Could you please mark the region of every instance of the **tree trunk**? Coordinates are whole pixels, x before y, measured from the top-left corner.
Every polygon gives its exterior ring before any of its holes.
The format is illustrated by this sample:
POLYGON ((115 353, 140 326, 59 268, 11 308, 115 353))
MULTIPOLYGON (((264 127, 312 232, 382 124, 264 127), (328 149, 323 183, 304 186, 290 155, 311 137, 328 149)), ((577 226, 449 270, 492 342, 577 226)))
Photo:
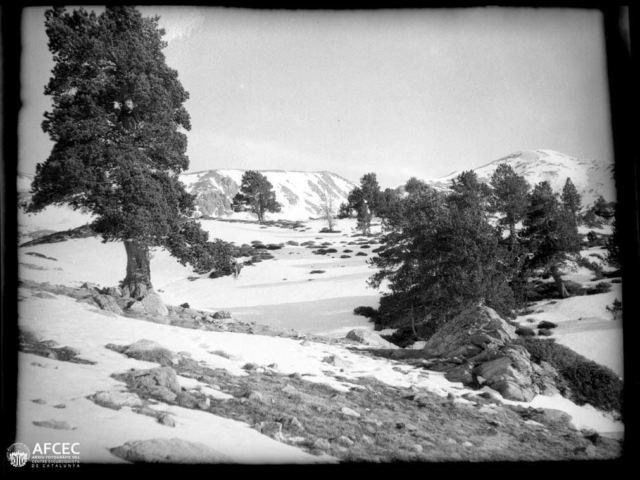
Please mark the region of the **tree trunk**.
POLYGON ((560 274, 558 266, 555 265, 551 267, 551 274, 556 284, 560 298, 566 298, 570 296, 565 286, 560 274))
POLYGON ((129 296, 136 299, 142 298, 154 291, 150 279, 150 256, 148 246, 139 244, 133 240, 124 240, 125 248, 127 255, 127 275, 123 282, 122 288, 124 296, 129 296))

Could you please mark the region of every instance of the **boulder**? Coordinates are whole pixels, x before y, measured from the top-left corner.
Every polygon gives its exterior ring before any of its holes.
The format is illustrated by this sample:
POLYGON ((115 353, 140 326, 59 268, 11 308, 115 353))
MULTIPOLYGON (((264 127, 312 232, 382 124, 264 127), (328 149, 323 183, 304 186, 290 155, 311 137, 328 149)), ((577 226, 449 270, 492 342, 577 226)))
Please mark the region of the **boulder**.
POLYGON ((534 365, 528 352, 523 346, 511 344, 517 337, 514 327, 501 318, 494 310, 485 306, 476 306, 466 310, 446 324, 431 337, 423 349, 424 354, 430 359, 431 364, 429 368, 444 372, 448 380, 462 383, 472 387, 487 386, 498 392, 506 399, 517 401, 530 401, 538 394, 553 394, 558 392, 555 383, 557 372, 549 365, 534 365))
POLYGON ((155 315, 164 317, 168 315, 169 311, 167 307, 163 302, 158 294, 152 292, 145 296, 142 300, 144 307, 145 312, 151 315, 155 315))
POLYGON ((121 446, 109 450, 115 456, 134 463, 161 463, 184 464, 225 463, 233 463, 232 458, 216 450, 201 443, 187 441, 182 439, 174 438, 163 438, 159 439, 155 439, 136 441, 130 441, 121 446))
POLYGON ((117 350, 131 358, 139 360, 158 363, 162 366, 168 366, 175 365, 179 363, 180 356, 173 352, 165 348, 157 342, 146 339, 142 339, 122 349, 117 350))
POLYGON ((93 297, 94 302, 103 310, 109 311, 114 313, 118 315, 123 315, 123 311, 116 301, 114 297, 109 295, 100 294, 93 297))
POLYGON ((125 392, 119 392, 115 391, 111 392, 107 391, 103 391, 95 394, 88 398, 98 405, 115 410, 118 410, 124 406, 133 407, 139 407, 143 405, 143 401, 135 393, 125 392))
POLYGON ((458 356, 468 358, 479 354, 485 350, 502 346, 506 343, 517 338, 514 327, 501 318, 493 309, 485 306, 476 306, 466 310, 440 328, 427 342, 423 349, 424 353, 431 357, 454 357, 458 356))
POLYGON ((114 375, 115 378, 126 382, 131 389, 143 394, 157 397, 168 402, 174 402, 181 392, 181 388, 175 370, 169 367, 161 367, 147 370, 132 370, 122 374, 114 375))
POLYGON ((390 349, 397 349, 398 347, 384 339, 378 334, 372 331, 364 329, 354 329, 347 333, 346 338, 366 345, 375 347, 379 348, 390 349))

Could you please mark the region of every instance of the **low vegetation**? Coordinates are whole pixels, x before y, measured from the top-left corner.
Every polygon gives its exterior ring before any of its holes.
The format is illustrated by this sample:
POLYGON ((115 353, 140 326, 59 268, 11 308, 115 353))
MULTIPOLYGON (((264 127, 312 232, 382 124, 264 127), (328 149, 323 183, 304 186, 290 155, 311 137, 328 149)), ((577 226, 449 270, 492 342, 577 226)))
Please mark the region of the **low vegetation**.
POLYGON ((564 394, 580 405, 588 403, 597 408, 607 411, 622 412, 623 383, 612 370, 588 359, 568 348, 557 343, 552 339, 543 339, 532 337, 519 338, 516 343, 525 347, 531 355, 533 362, 538 363, 545 361, 557 369, 564 383, 565 390, 564 394))

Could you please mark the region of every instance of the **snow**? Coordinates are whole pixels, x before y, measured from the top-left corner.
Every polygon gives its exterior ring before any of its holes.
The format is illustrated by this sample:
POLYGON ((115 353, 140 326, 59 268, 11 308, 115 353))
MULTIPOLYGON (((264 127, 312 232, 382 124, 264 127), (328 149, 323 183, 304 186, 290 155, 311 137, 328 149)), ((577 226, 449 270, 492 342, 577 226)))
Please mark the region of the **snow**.
MULTIPOLYGON (((79 349, 81 358, 96 362, 95 366, 61 362, 22 352, 19 356, 19 379, 16 441, 31 445, 41 441, 80 442, 85 462, 123 462, 108 451, 128 441, 158 438, 177 438, 202 443, 242 463, 301 463, 334 462, 335 458, 314 456, 258 433, 244 423, 161 403, 154 408, 172 413, 178 425, 173 428, 158 424, 154 419, 125 409, 116 412, 96 405, 86 398, 99 391, 124 391, 124 385, 109 375, 133 368, 150 368, 157 365, 130 359, 104 347, 109 343, 124 345, 143 339, 155 341, 175 352, 183 351, 212 368, 224 368, 232 375, 247 375, 241 367, 248 362, 266 366, 275 363, 282 374, 300 373, 306 381, 325 383, 342 392, 353 386, 348 380, 370 376, 393 386, 424 388, 444 397, 452 392, 457 398, 470 391, 460 384, 447 381, 442 373, 432 372, 380 358, 371 358, 340 346, 277 337, 193 330, 108 315, 96 308, 59 294, 55 299, 38 298, 22 287, 19 293, 25 297, 19 304, 19 326, 28 326, 45 339, 79 349), (31 422, 50 419, 68 422, 75 430, 67 431, 37 427, 31 422), (339 368, 322 361, 333 354, 347 363, 339 368), (225 352, 230 359, 211 352, 225 352), (53 408, 63 402, 67 408, 53 408), (42 398, 44 405, 32 402, 42 398)), ((243 269, 238 280, 228 277, 211 280, 182 266, 163 250, 155 250, 152 261, 152 281, 166 303, 176 305, 187 302, 194 308, 212 311, 229 310, 236 319, 340 337, 353 328, 373 328, 366 318, 352 314, 355 307, 362 305, 376 306, 381 293, 365 286, 373 271, 364 258, 354 256, 361 248, 340 241, 353 241, 354 220, 340 220, 337 234, 319 234, 323 222, 308 222, 313 229, 303 232, 239 223, 203 221, 203 227, 215 237, 240 244, 258 240, 268 243, 332 241, 339 253, 327 256, 312 255, 311 249, 287 245, 280 250, 271 251, 276 258, 243 269), (352 258, 340 259, 343 248, 353 249, 352 258), (310 274, 315 269, 325 270, 324 274, 310 274)), ((94 237, 19 249, 20 278, 76 287, 87 281, 103 286, 115 286, 124 274, 126 259, 121 243, 103 243, 94 237), (57 260, 27 255, 31 251, 57 260)), ((621 322, 612 320, 605 307, 621 296, 618 283, 610 293, 538 304, 539 313, 526 316, 559 323, 553 337, 584 355, 611 367, 622 376, 621 322)), ((557 409, 570 413, 576 426, 605 433, 622 432, 625 426, 589 406, 578 406, 562 397, 537 397, 528 405, 557 409)), ((202 389, 213 397, 222 395, 195 380, 180 377, 182 386, 202 389)), ((38 228, 39 217, 20 217, 22 229, 38 228)), ((69 217, 62 216, 57 219, 69 225, 69 217)))

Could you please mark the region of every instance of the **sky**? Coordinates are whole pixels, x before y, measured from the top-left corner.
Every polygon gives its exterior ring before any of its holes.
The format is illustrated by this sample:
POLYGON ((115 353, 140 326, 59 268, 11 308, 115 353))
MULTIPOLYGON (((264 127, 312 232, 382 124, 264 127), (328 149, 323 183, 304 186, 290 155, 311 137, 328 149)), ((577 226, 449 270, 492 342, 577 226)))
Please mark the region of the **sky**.
MULTIPOLYGON (((188 134, 189 172, 214 169, 330 171, 357 183, 365 173, 374 172, 383 188, 404 184, 410 177, 429 179, 480 166, 520 150, 549 149, 580 158, 613 162, 613 155, 603 21, 600 11, 585 9, 484 8, 353 11, 281 11, 196 7, 139 7, 144 16, 160 15, 168 46, 164 51, 168 65, 178 71, 180 81, 191 96, 185 105, 191 116, 192 129, 188 134)), ((45 161, 53 145, 39 127, 51 103, 43 92, 53 66, 44 29, 44 8, 33 7, 23 10, 22 101, 19 123, 19 172, 34 173, 36 164, 45 161)))

